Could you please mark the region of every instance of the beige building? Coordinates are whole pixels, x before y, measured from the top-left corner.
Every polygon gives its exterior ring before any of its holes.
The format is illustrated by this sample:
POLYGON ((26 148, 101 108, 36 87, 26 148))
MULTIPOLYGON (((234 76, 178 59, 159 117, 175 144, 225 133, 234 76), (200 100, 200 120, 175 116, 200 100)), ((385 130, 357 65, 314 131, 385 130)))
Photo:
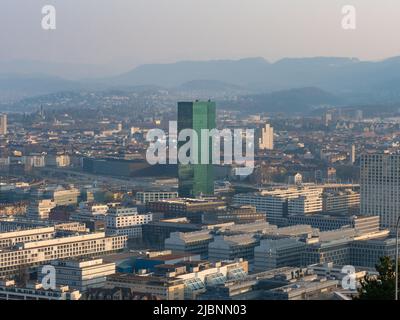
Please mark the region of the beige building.
POLYGON ((56 203, 52 200, 46 199, 42 200, 40 200, 36 202, 35 202, 28 207, 27 217, 31 219, 41 220, 45 220, 49 219, 49 215, 51 210, 56 207, 56 203))
POLYGON ((40 241, 54 238, 55 234, 55 227, 43 227, 39 228, 17 231, 6 232, 0 233, 0 248, 5 248, 10 247, 22 242, 40 241))
POLYGON ((8 131, 7 126, 7 115, 5 114, 0 114, 0 135, 6 135, 8 131))
POLYGON ((77 290, 70 289, 68 286, 59 286, 52 290, 45 290, 41 284, 37 283, 30 283, 25 287, 18 287, 13 280, 2 279, 4 280, 0 280, 0 300, 79 300, 81 297, 81 293, 77 290))
POLYGON ((128 237, 124 236, 106 237, 104 233, 92 233, 88 234, 65 237, 36 241, 20 243, 13 247, 7 248, 0 251, 0 275, 15 274, 19 269, 34 266, 55 260, 79 257, 85 257, 114 252, 118 251, 126 247, 128 237))
POLYGON ((274 131, 270 124, 265 124, 265 126, 261 128, 260 135, 259 139, 258 144, 260 150, 273 150, 274 148, 274 131))

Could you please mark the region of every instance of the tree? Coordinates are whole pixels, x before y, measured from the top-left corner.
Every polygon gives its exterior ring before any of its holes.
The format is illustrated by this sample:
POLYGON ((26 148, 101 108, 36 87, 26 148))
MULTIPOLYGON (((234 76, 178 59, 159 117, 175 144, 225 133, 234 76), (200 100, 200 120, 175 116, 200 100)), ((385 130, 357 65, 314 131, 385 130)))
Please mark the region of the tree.
POLYGON ((390 259, 390 257, 381 257, 378 265, 376 265, 376 269, 379 275, 365 275, 361 282, 361 288, 358 289, 359 295, 358 299, 363 300, 393 300, 395 296, 395 261, 390 259))

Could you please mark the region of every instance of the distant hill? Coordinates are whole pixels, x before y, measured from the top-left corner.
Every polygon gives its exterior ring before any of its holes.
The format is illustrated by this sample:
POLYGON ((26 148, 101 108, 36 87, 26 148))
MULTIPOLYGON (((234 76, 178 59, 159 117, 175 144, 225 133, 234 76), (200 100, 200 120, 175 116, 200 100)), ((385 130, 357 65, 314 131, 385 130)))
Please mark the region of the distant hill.
MULTIPOLYGON (((391 103, 400 102, 400 56, 376 62, 363 61, 353 58, 327 57, 314 57, 312 58, 285 58, 272 64, 263 58, 252 58, 236 60, 184 61, 168 64, 150 64, 140 66, 128 72, 112 77, 89 79, 85 78, 85 74, 93 74, 92 69, 96 66, 78 67, 72 64, 70 72, 65 71, 69 65, 48 64, 29 62, 16 63, 10 66, 0 63, 0 101, 19 99, 62 91, 79 90, 105 90, 112 89, 129 91, 134 90, 146 91, 156 88, 177 93, 181 97, 194 98, 192 97, 222 99, 226 95, 228 99, 234 96, 247 96, 260 93, 260 98, 254 98, 259 102, 266 99, 270 105, 278 105, 272 101, 279 98, 283 101, 296 103, 295 91, 289 91, 295 88, 318 88, 327 94, 332 94, 342 104, 391 103), (71 76, 81 76, 80 80, 64 80, 71 76), (277 91, 283 91, 277 96, 268 94, 277 91), (53 75, 66 74, 64 79, 53 75), (37 70, 43 71, 40 75, 37 70)), ((315 92, 302 92, 302 96, 298 99, 306 101, 305 105, 327 101, 331 101, 332 97, 321 97, 315 92), (310 96, 304 100, 305 95, 310 96)), ((103 72, 98 70, 99 76, 103 72)))
POLYGON ((66 80, 61 78, 38 74, 0 74, 0 100, 18 100, 22 98, 41 95, 69 90, 77 90, 82 87, 78 82, 66 80))
POLYGON ((250 95, 240 97, 237 101, 222 102, 226 106, 230 106, 231 109, 243 110, 244 108, 253 112, 283 113, 300 114, 307 113, 316 108, 323 106, 339 105, 343 103, 342 99, 318 88, 310 87, 301 88, 279 91, 266 94, 250 95))
MULTIPOLYGON (((400 72, 400 56, 376 62, 361 61, 354 58, 316 57, 314 58, 286 58, 271 64, 263 58, 253 58, 238 60, 192 61, 179 62, 170 64, 161 64, 143 65, 128 72, 106 80, 109 83, 117 85, 129 85, 150 84, 168 87, 175 87, 203 79, 235 85, 245 89, 261 93, 305 87, 317 87, 323 90, 337 94, 350 96, 354 94, 359 98, 359 94, 385 96, 388 90, 392 95, 393 91, 400 92, 400 88, 392 85, 392 79, 398 81, 400 72)), ((368 96, 364 100, 369 101, 368 96)))
POLYGON ((253 82, 261 81, 264 76, 264 70, 269 66, 269 62, 261 58, 248 58, 250 59, 234 60, 195 61, 185 61, 169 64, 151 64, 139 66, 133 70, 115 77, 106 80, 110 83, 122 85, 128 84, 132 85, 147 84, 158 85, 168 87, 175 87, 180 86, 185 83, 197 80, 207 79, 213 81, 225 82, 237 85, 248 85, 253 82))

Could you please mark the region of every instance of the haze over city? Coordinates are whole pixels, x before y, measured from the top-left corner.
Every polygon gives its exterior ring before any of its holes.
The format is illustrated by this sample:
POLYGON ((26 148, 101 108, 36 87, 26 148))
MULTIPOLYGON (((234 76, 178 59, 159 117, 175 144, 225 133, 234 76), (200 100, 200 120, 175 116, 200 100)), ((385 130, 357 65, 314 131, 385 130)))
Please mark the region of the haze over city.
MULTIPOLYGON (((234 316, 239 319, 267 316, 275 304, 282 318, 289 309, 301 314, 299 304, 292 308, 289 301, 302 300, 330 301, 322 314, 305 304, 305 315, 316 314, 321 318, 332 311, 348 317, 342 305, 354 306, 349 300, 399 300, 400 163, 400 3, 396 0, 329 0, 29 0, 2 0, 0 6, 0 300, 129 301, 128 313, 112 306, 113 318, 144 313, 146 318, 234 316), (288 307, 273 303, 277 300, 288 301, 288 307), (336 308, 331 301, 349 301, 336 308)), ((95 312, 109 306, 105 302, 90 310, 90 316, 97 319, 95 312)), ((361 310, 371 311, 372 305, 354 307, 359 318, 361 310)))

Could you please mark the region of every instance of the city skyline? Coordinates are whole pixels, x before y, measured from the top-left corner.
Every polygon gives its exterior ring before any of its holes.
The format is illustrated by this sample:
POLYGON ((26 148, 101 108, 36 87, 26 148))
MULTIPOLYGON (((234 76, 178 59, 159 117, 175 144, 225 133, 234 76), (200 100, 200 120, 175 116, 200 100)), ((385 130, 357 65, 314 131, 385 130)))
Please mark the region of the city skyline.
MULTIPOLYGON (((373 300, 398 300, 399 277, 400 179, 400 63, 398 35, 400 8, 399 0, 355 0, 351 1, 235 0, 68 0, 3 0, 0 12, 0 254, 0 300, 111 300, 140 301, 138 309, 153 317, 232 316, 239 318, 261 314, 252 306, 255 299, 265 312, 273 301, 316 300, 324 301, 373 300)), ((279 315, 291 308, 280 307, 279 315)))

